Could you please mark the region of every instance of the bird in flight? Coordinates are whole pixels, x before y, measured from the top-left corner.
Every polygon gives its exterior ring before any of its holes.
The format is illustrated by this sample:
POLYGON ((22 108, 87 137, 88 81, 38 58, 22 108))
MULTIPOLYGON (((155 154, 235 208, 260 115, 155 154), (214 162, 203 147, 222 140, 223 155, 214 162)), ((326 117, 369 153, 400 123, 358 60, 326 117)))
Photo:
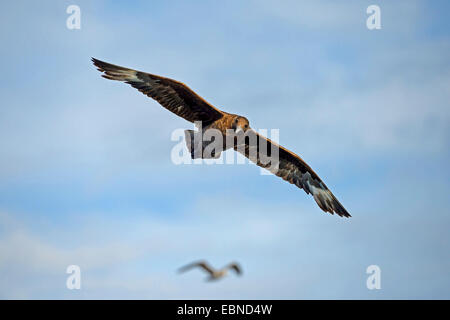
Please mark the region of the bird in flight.
MULTIPOLYGON (((351 216, 319 177, 299 156, 258 133, 250 128, 248 119, 242 116, 225 112, 216 108, 202 98, 187 86, 179 81, 111 64, 92 58, 92 62, 102 73, 102 77, 112 80, 123 81, 159 103, 165 108, 186 120, 197 124, 201 123, 202 133, 210 129, 218 130, 226 139, 231 133, 235 134, 242 133, 255 139, 244 140, 243 144, 230 146, 248 158, 259 166, 267 169, 279 177, 303 190, 308 194, 311 194, 318 205, 324 212, 335 213, 343 218, 351 216), (276 150, 278 154, 275 169, 266 162, 261 159, 271 155, 272 150, 276 150), (261 148, 262 144, 268 148, 261 148)), ((197 156, 194 130, 186 130, 186 144, 191 153, 192 158, 197 156)), ((201 152, 200 157, 207 158, 201 152)), ((212 157, 216 157, 220 154, 213 154, 212 157)))
POLYGON ((239 265, 238 264, 233 262, 219 270, 214 270, 207 262, 203 261, 198 261, 200 262, 195 262, 187 265, 179 269, 179 272, 184 272, 196 267, 202 268, 205 271, 209 274, 209 276, 206 280, 208 281, 215 280, 222 278, 228 274, 228 270, 232 270, 236 272, 237 275, 241 275, 242 271, 239 265))

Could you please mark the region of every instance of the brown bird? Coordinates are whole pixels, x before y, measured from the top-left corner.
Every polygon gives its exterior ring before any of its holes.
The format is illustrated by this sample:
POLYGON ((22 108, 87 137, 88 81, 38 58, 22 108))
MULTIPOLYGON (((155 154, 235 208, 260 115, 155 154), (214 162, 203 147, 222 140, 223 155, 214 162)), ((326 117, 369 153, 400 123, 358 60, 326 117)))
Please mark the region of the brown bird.
POLYGON ((209 274, 209 276, 206 280, 208 281, 215 280, 222 278, 228 274, 228 270, 232 270, 236 272, 236 274, 241 275, 242 271, 240 267, 237 263, 233 262, 219 270, 215 270, 204 261, 198 261, 200 262, 195 262, 187 265, 179 269, 179 272, 184 272, 189 270, 195 267, 199 267, 201 268, 209 274))
MULTIPOLYGON (((232 134, 244 133, 247 137, 242 144, 236 143, 230 146, 241 153, 259 166, 268 169, 274 174, 304 190, 307 194, 311 194, 318 205, 323 211, 345 217, 351 216, 317 175, 299 156, 266 138, 251 129, 247 118, 234 114, 227 113, 216 108, 202 98, 183 83, 167 78, 111 64, 92 58, 94 64, 106 79, 122 81, 129 84, 144 94, 157 101, 165 108, 190 122, 201 123, 202 129, 201 134, 210 129, 218 130, 226 140, 232 134), (278 152, 278 155, 275 168, 262 160, 278 152), (268 148, 261 148, 262 144, 268 148)), ((193 130, 186 130, 186 144, 191 153, 192 158, 196 158, 195 134, 193 130)), ((213 158, 219 156, 220 152, 211 154, 213 158)), ((208 158, 205 154, 200 153, 200 158, 208 158)))

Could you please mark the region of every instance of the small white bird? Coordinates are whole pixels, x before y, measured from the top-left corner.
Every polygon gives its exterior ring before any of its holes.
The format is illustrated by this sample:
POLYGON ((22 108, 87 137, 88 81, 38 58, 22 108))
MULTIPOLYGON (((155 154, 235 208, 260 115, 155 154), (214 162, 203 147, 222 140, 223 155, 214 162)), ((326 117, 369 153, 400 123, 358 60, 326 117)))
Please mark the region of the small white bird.
POLYGON ((179 269, 179 272, 184 272, 189 270, 195 267, 200 267, 204 270, 209 274, 209 276, 206 280, 208 281, 215 280, 222 278, 227 275, 229 269, 235 270, 236 274, 241 275, 242 271, 240 267, 237 263, 231 263, 223 268, 219 270, 215 270, 204 261, 198 261, 200 262, 195 262, 187 265, 179 269))

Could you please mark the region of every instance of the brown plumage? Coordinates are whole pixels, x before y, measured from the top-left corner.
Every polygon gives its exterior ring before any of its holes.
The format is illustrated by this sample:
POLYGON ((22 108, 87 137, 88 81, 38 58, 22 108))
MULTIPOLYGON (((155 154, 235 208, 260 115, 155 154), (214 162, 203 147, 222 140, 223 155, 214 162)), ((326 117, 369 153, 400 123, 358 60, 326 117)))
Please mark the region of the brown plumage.
MULTIPOLYGON (((94 64, 106 79, 124 81, 148 96, 159 102, 165 108, 179 116, 191 122, 201 122, 202 130, 217 129, 226 137, 230 131, 237 134, 241 131, 248 137, 243 144, 231 146, 237 151, 244 155, 259 166, 267 169, 276 175, 302 189, 308 194, 312 194, 319 207, 324 211, 344 217, 351 216, 335 197, 315 172, 297 155, 260 135, 250 128, 248 120, 244 117, 224 112, 212 106, 183 83, 167 78, 114 65, 92 58, 94 64), (277 149, 279 155, 277 166, 270 166, 265 162, 260 160, 263 156, 271 156, 271 146, 277 149), (268 145, 267 151, 260 147, 260 140, 268 145), (259 143, 251 145, 252 138, 259 143), (256 158, 250 155, 256 154, 256 158)), ((186 130, 187 137, 194 137, 192 130, 186 130)), ((190 141, 186 141, 188 148, 195 148, 190 141)), ((190 153, 195 154, 192 149, 190 153)))
POLYGON ((174 80, 151 74, 129 69, 103 62, 99 60, 92 58, 93 63, 98 67, 98 70, 105 73, 101 76, 107 79, 123 81, 129 84, 141 92, 157 101, 165 108, 179 116, 191 122, 198 121, 202 121, 205 126, 223 117, 223 113, 216 109, 184 84, 174 80))

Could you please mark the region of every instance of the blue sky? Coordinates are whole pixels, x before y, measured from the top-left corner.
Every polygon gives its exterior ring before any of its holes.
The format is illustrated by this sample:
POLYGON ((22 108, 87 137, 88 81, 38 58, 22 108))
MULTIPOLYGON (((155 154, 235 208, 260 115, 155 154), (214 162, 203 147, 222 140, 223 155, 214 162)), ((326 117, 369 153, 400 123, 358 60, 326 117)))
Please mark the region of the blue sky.
POLYGON ((225 2, 139 1, 132 4, 109 1, 17 1, 0 4, 1 69, 0 151, 0 298, 62 299, 121 298, 153 299, 210 298, 239 299, 349 299, 450 298, 449 207, 450 80, 448 3, 444 1, 229 1, 225 2), (253 128, 280 129, 280 143, 306 159, 353 216, 350 220, 323 213, 309 195, 276 177, 263 175, 255 165, 174 165, 170 159, 172 131, 181 128, 191 128, 191 124, 167 112, 155 102, 126 85, 102 79, 89 60, 91 56, 113 63, 169 77, 185 82, 207 100, 225 111, 246 115, 253 128), (178 266, 203 258, 218 267, 236 259, 244 269, 243 277, 229 277, 218 283, 205 283, 200 271, 177 275, 178 266), (81 267, 82 290, 66 289, 66 267, 74 263, 81 267), (366 8, 372 4, 380 5, 382 30, 366 29, 366 8), (366 289, 366 268, 373 263, 381 268, 381 290, 366 289), (81 30, 66 29, 67 7, 73 3, 81 7, 81 30))

